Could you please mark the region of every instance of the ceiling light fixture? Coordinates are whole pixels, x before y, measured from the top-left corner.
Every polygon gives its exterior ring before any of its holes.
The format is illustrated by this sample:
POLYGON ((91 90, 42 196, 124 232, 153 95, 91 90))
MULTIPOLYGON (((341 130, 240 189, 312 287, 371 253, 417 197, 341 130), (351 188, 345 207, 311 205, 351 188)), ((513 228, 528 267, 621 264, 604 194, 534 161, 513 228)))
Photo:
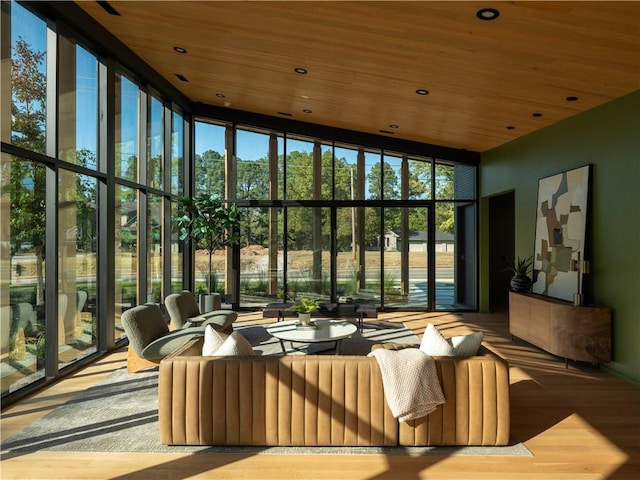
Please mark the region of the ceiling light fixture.
POLYGON ((421 95, 428 95, 429 93, 429 91, 425 89, 417 89, 415 92, 416 94, 421 95))
POLYGON ((531 115, 534 117, 542 117, 543 115, 542 113, 536 112, 531 115))
POLYGON ((512 125, 510 125, 506 127, 508 130, 514 130, 516 127, 512 125))
POLYGON ((400 127, 396 124, 390 124, 389 127, 395 129, 399 128, 400 127))
POLYGON ((579 98, 576 96, 567 96, 565 100, 569 102, 577 101, 579 98))
POLYGON ((303 75, 308 73, 308 71, 304 68, 300 67, 296 67, 294 70, 296 73, 301 74, 303 75))
POLYGON ((216 93, 216 97, 221 98, 225 98, 225 95, 221 93, 216 93))
POLYGON ((179 46, 174 46, 173 49, 176 52, 180 54, 186 54, 187 52, 188 51, 184 48, 179 46))
POLYGON ((312 110, 308 109, 303 109, 302 111, 305 113, 309 114, 312 113, 312 110))
POLYGON ((483 8, 479 10, 478 10, 476 14, 477 18, 481 20, 489 21, 490 20, 494 20, 499 17, 500 14, 499 11, 493 8, 483 8))

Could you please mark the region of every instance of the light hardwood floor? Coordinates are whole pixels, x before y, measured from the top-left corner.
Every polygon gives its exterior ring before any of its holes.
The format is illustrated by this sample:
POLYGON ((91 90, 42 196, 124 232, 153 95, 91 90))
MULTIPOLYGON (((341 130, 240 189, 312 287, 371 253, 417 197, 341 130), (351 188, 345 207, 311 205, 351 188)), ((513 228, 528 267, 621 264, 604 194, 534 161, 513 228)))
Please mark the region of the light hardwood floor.
MULTIPOLYGON (((522 342, 509 338, 507 314, 390 313, 381 315, 382 320, 403 322, 420 337, 428 321, 436 324, 447 336, 471 330, 483 330, 486 339, 510 361, 512 424, 512 434, 532 451, 534 457, 400 456, 360 456, 216 455, 93 453, 70 452, 3 453, 0 465, 0 479, 113 479, 171 480, 176 479, 292 479, 370 480, 397 479, 418 480, 458 479, 581 480, 622 479, 637 480, 640 476, 640 388, 592 366, 570 364, 566 369, 564 362, 522 342)), ((0 420, 2 441, 78 393, 125 364, 126 352, 118 351, 39 393, 6 409, 0 420)), ((239 321, 261 321, 259 313, 240 316, 239 321)))

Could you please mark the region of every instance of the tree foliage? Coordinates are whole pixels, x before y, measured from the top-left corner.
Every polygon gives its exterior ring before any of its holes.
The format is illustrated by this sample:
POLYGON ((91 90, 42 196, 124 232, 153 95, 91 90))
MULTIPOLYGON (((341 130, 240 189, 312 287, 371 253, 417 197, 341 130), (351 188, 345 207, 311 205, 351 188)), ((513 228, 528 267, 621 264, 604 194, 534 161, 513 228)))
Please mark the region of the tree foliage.
POLYGON ((391 199, 400 199, 399 188, 399 179, 396 172, 388 162, 377 162, 371 169, 367 177, 369 184, 369 195, 372 200, 391 199))
MULTIPOLYGON (((264 200, 269 198, 269 184, 268 159, 264 157, 257 160, 239 160, 237 164, 237 198, 242 199, 257 199, 264 200)), ((242 237, 242 245, 261 245, 266 243, 268 238, 269 226, 268 221, 267 208, 253 208, 245 210, 242 237)), ((224 175, 222 179, 224 182, 224 175)))
MULTIPOLYGON (((96 179, 87 175, 76 174, 76 183, 75 199, 76 209, 77 233, 76 235, 77 248, 87 252, 95 252, 97 236, 97 188, 96 179)), ((69 160, 84 167, 96 166, 96 162, 95 153, 89 149, 83 148, 73 152, 73 157, 69 160)))
POLYGON ((40 153, 45 153, 46 99, 46 76, 40 68, 45 58, 45 52, 35 52, 23 38, 19 37, 14 45, 11 64, 11 79, 12 97, 11 102, 12 124, 12 144, 40 153))
MULTIPOLYGON (((35 52, 23 38, 19 37, 13 47, 11 62, 11 83, 12 143, 17 146, 40 153, 45 153, 46 137, 46 76, 40 68, 45 57, 45 52, 35 52)), ((43 265, 45 254, 45 167, 32 162, 15 159, 11 163, 10 183, 11 201, 10 227, 11 231, 11 256, 26 247, 31 248, 36 256, 36 275, 37 279, 36 302, 39 306, 44 303, 44 278, 43 265)))
POLYGON ((196 194, 212 194, 223 198, 225 191, 225 175, 224 156, 217 152, 212 150, 206 150, 202 155, 196 154, 195 159, 195 190, 196 194))
POLYGON ((269 179, 268 162, 266 158, 255 161, 251 161, 239 160, 237 166, 237 198, 242 199, 259 199, 264 200, 269 198, 269 179))
MULTIPOLYGON (((314 177, 313 152, 296 150, 286 153, 286 200, 303 200, 358 199, 355 189, 357 184, 351 177, 357 168, 343 157, 333 159, 331 150, 324 150, 321 158, 320 195, 313 189, 318 180, 314 177)), ((329 216, 312 208, 289 208, 287 215, 287 242, 290 248, 305 250, 314 248, 312 225, 320 222, 322 235, 321 244, 329 244, 329 216)), ((266 155, 256 160, 237 160, 237 199, 254 200, 270 200, 269 181, 269 159, 266 155)), ((223 195, 225 178, 223 154, 209 150, 196 157, 196 192, 223 195)), ((367 199, 400 199, 400 179, 398 173, 389 162, 379 162, 373 165, 366 178, 367 199)), ((267 207, 252 207, 244 210, 241 245, 269 245, 269 219, 267 207)), ((413 161, 410 167, 408 183, 408 199, 432 199, 432 162, 413 161)), ((352 226, 354 211, 350 208, 340 208, 337 212, 337 247, 339 251, 350 250, 353 241, 352 226)), ((366 246, 375 246, 379 245, 381 211, 377 208, 366 208, 364 225, 366 246)), ((437 170, 438 175, 436 184, 438 199, 453 199, 453 169, 446 166, 437 170)), ((435 205, 436 213, 436 228, 441 231, 453 232, 453 202, 440 202, 435 205)), ((384 211, 385 230, 399 231, 400 227, 401 209, 393 208, 384 211)), ((420 208, 409 210, 410 227, 415 230, 424 230, 428 229, 426 216, 420 208)), ((283 170, 278 170, 279 192, 282 192, 283 170)), ((283 231, 283 217, 279 216, 278 231, 283 231)), ((277 165, 285 165, 285 158, 281 155, 277 165)))
MULTIPOLYGON (((454 168, 450 166, 438 166, 436 180, 436 198, 441 199, 450 200, 454 200, 454 168)), ((437 202, 435 208, 435 212, 436 230, 448 233, 454 233, 454 202, 437 202)))
POLYGON ((409 199, 431 198, 431 177, 432 175, 431 170, 432 166, 431 162, 415 161, 411 163, 408 182, 409 194, 409 199))

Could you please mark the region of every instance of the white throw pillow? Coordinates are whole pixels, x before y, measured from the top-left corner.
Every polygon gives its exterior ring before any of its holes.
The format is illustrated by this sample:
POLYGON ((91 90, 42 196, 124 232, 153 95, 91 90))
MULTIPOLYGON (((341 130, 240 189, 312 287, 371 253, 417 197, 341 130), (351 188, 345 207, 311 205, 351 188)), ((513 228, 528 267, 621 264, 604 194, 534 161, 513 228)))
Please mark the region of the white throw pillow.
POLYGON ((437 329, 433 324, 429 323, 426 328, 421 342, 420 349, 429 356, 448 356, 463 357, 476 355, 483 338, 483 332, 477 332, 466 335, 457 336, 447 339, 437 329))
POLYGON ((477 353, 483 338, 483 332, 474 332, 474 333, 466 335, 452 337, 451 342, 455 350, 455 356, 459 357, 470 356, 475 356, 477 353))
POLYGON ((229 335, 225 334, 214 329, 211 325, 207 325, 205 329, 204 341, 202 351, 202 356, 214 356, 219 348, 220 348, 227 339, 229 335))
POLYGON ((236 356, 240 355, 251 356, 256 355, 252 347, 248 340, 237 331, 234 330, 226 339, 219 349, 215 352, 215 356, 236 356))
POLYGON ((426 328, 421 342, 420 349, 429 356, 455 356, 455 349, 451 343, 439 332, 433 324, 429 323, 426 328))

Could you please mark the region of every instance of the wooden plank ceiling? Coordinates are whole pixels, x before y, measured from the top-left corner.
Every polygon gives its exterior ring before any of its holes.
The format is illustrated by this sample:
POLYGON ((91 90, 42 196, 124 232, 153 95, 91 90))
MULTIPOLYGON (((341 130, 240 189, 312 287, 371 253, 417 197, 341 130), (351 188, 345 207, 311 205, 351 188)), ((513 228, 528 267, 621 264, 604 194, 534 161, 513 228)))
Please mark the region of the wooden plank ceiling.
POLYGON ((120 16, 110 15, 96 2, 78 2, 84 10, 193 101, 275 116, 285 113, 296 120, 481 152, 500 145, 640 88, 640 2, 455 2, 260 2, 110 1, 120 16), (475 15, 483 7, 498 9, 500 15, 492 21, 481 20, 475 15), (307 69, 307 75, 294 72, 297 67, 307 69), (183 55, 173 50, 176 46, 187 50, 183 55), (416 94, 417 89, 428 90, 428 95, 416 94), (179 80, 175 74, 183 75, 187 82, 179 80))

